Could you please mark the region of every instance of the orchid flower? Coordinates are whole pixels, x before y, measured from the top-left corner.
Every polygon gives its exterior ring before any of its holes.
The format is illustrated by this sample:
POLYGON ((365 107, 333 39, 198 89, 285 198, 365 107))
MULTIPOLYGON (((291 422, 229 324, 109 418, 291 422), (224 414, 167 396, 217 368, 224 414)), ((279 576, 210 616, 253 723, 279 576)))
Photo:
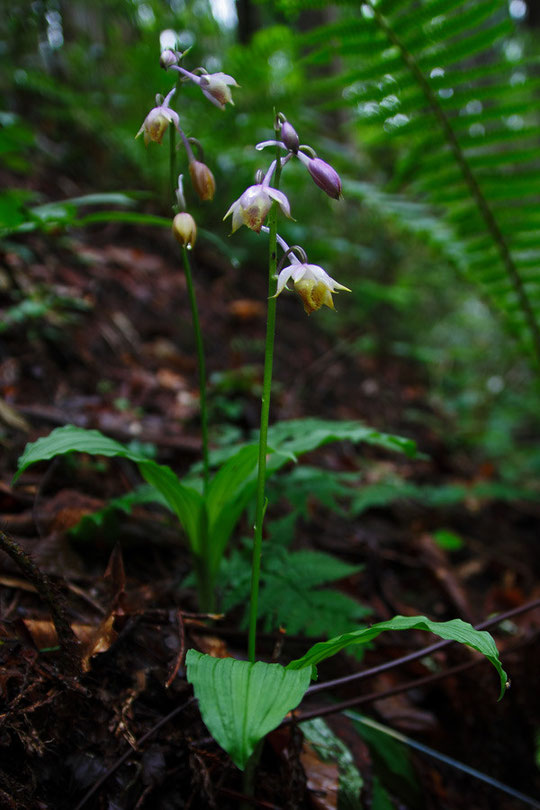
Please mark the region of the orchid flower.
POLYGON ((332 278, 319 266, 307 263, 295 262, 279 272, 276 297, 282 292, 289 280, 293 280, 295 290, 302 300, 306 314, 310 314, 324 305, 334 310, 332 294, 341 291, 351 291, 350 289, 340 284, 332 278))
POLYGON ((232 234, 244 224, 251 229, 259 233, 274 200, 278 203, 285 216, 292 219, 289 202, 285 194, 269 185, 270 178, 275 167, 275 162, 273 162, 261 183, 248 187, 243 193, 240 198, 233 203, 225 215, 224 220, 232 213, 232 234))
POLYGON ((204 73, 201 75, 197 75, 177 65, 172 65, 170 69, 176 70, 199 86, 204 95, 216 106, 223 110, 227 102, 234 106, 230 86, 239 86, 233 77, 222 72, 212 74, 204 73))
POLYGON ((144 133, 144 137, 145 147, 151 141, 161 144, 165 132, 170 123, 174 125, 176 129, 180 131, 179 126, 179 117, 177 113, 169 107, 169 102, 175 92, 175 88, 173 88, 162 102, 159 102, 160 96, 156 96, 156 106, 149 112, 135 138, 144 133))

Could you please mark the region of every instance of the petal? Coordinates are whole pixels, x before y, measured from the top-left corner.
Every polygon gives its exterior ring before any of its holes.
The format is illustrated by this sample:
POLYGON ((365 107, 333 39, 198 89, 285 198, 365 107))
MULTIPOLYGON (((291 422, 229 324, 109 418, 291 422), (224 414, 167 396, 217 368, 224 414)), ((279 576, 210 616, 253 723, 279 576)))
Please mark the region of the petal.
POLYGON ((261 151, 268 146, 280 146, 286 149, 285 145, 281 141, 273 140, 267 140, 256 144, 255 148, 257 151, 261 151))
POLYGON ((239 205, 233 212, 232 227, 232 234, 240 227, 244 224, 244 219, 242 210, 239 205))
POLYGON ((273 297, 276 297, 282 292, 290 278, 294 270, 294 266, 290 266, 281 270, 278 277, 276 293, 273 297))
POLYGON ((335 292, 339 290, 341 291, 345 291, 352 292, 352 290, 343 285, 339 284, 339 283, 334 281, 334 287, 333 292, 335 292))
POLYGON ((170 100, 175 93, 176 91, 176 87, 173 87, 171 91, 168 93, 163 102, 163 107, 167 108, 169 105, 170 100))
POLYGON ((249 186, 246 190, 245 190, 239 199, 240 206, 244 208, 253 204, 259 200, 259 198, 264 202, 267 196, 266 192, 260 184, 249 186))
POLYGON ((221 102, 210 92, 201 84, 200 87, 203 93, 214 105, 223 110, 225 109, 225 104, 221 102))
POLYGON ((236 200, 230 207, 227 212, 223 218, 224 221, 231 213, 234 213, 236 207, 239 206, 239 200, 236 200))
POLYGON ((291 275, 294 282, 295 283, 301 280, 306 274, 308 265, 301 263, 296 265, 292 265, 292 270, 291 275))
POLYGON ((290 205, 286 195, 279 191, 267 186, 265 190, 269 197, 277 202, 283 212, 287 217, 292 219, 290 211, 290 205))
POLYGON ((308 277, 313 279, 324 283, 328 286, 331 286, 333 280, 326 272, 323 268, 317 265, 311 264, 307 264, 306 267, 308 277))
POLYGON ((210 75, 218 80, 223 82, 228 85, 232 85, 238 87, 240 87, 234 78, 231 76, 222 72, 218 72, 210 75))

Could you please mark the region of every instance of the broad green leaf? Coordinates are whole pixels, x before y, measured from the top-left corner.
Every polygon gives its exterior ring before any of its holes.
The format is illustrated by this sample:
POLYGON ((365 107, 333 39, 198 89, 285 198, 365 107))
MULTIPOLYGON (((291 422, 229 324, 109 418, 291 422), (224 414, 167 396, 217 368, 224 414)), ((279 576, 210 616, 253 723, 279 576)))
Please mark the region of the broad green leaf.
POLYGON ((47 436, 27 445, 19 461, 15 481, 28 466, 39 461, 49 460, 58 455, 76 452, 82 452, 95 455, 126 458, 138 464, 142 476, 161 493, 184 527, 193 549, 198 550, 198 526, 200 507, 203 499, 196 491, 182 484, 170 468, 156 463, 135 452, 118 442, 105 436, 96 430, 88 430, 70 425, 54 430, 47 436))
POLYGON ((239 769, 243 770, 257 743, 280 723, 287 713, 299 704, 309 684, 310 678, 310 667, 294 670, 286 669, 280 665, 261 662, 251 663, 230 658, 218 659, 190 649, 186 655, 187 679, 193 685, 203 720, 216 741, 230 756, 239 769))
POLYGON ((402 452, 413 458, 416 454, 416 443, 411 439, 381 432, 355 421, 336 421, 313 418, 283 421, 271 426, 268 432, 268 442, 275 452, 270 457, 268 463, 269 472, 285 464, 288 457, 294 460, 297 456, 334 441, 349 441, 353 443, 359 443, 363 442, 390 450, 402 452))
POLYGON ((499 675, 501 688, 499 699, 504 695, 507 681, 507 676, 501 665, 497 648, 493 639, 488 632, 475 630, 470 624, 458 619, 442 622, 435 622, 423 616, 410 617, 402 616, 396 616, 390 620, 375 624, 368 628, 344 634, 324 642, 316 643, 302 658, 291 661, 287 668, 296 670, 309 666, 315 666, 327 658, 352 645, 368 643, 385 631, 417 629, 431 632, 442 638, 458 642, 471 647, 481 653, 493 664, 499 675))
POLYGON ((120 457, 127 458, 136 462, 146 460, 141 456, 136 456, 125 446, 118 442, 105 436, 96 430, 88 430, 71 425, 57 428, 48 435, 26 445, 24 450, 18 461, 18 468, 14 481, 33 463, 49 460, 59 455, 75 452, 80 452, 111 457, 120 457))

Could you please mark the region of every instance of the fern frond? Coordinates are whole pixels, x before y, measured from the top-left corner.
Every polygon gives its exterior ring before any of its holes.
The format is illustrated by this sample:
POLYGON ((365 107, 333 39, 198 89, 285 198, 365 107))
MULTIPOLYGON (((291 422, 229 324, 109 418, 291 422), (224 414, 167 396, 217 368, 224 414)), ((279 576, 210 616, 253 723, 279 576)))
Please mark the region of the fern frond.
POLYGON ((303 58, 306 65, 340 61, 340 73, 314 80, 313 87, 323 108, 332 109, 348 101, 360 140, 370 143, 387 143, 389 137, 398 138, 399 157, 389 191, 412 194, 440 210, 459 243, 459 270, 480 287, 481 292, 530 354, 540 364, 540 219, 535 210, 540 199, 540 130, 537 96, 540 79, 533 73, 536 64, 504 49, 517 43, 507 38, 515 32, 506 0, 366 0, 359 6, 352 2, 340 6, 340 18, 305 35, 303 42, 309 53, 303 58))

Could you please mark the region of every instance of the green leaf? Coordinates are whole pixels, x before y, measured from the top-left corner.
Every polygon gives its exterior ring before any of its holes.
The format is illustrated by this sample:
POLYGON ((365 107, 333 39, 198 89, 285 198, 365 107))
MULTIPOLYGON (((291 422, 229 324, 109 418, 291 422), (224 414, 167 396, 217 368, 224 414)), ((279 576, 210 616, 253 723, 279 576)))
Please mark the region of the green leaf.
POLYGON ((219 568, 229 539, 242 514, 253 497, 255 490, 256 482, 248 480, 236 496, 224 504, 218 519, 214 522, 210 537, 211 570, 215 575, 219 568))
POLYGON ((149 485, 141 485, 133 490, 108 501, 104 507, 92 513, 84 515, 79 522, 68 531, 72 535, 84 538, 90 533, 105 526, 109 518, 114 517, 116 512, 122 512, 129 515, 135 506, 157 503, 166 507, 170 507, 162 495, 153 487, 149 485))
POLYGON ((278 725, 288 712, 297 707, 309 685, 310 669, 288 670, 278 664, 269 664, 262 662, 251 663, 230 658, 218 659, 190 649, 186 656, 187 678, 193 685, 203 720, 214 738, 229 755, 238 768, 243 770, 257 743, 278 725))
POLYGON ((49 460, 59 455, 75 452, 80 452, 111 457, 121 457, 130 459, 134 461, 144 461, 144 457, 136 456, 126 447, 120 443, 105 436, 96 430, 88 430, 71 425, 54 429, 48 436, 43 437, 32 443, 27 444, 18 461, 18 469, 13 481, 15 482, 24 471, 33 463, 49 460))
POLYGON ((301 723, 302 733, 324 761, 330 761, 337 764, 339 769, 339 785, 338 800, 340 808, 350 810, 362 810, 363 804, 360 797, 364 783, 362 776, 355 763, 354 756, 345 744, 330 728, 322 718, 317 718, 301 723))
POLYGON ((497 649, 494 640, 488 632, 475 630, 470 624, 458 619, 442 622, 435 622, 423 616, 410 617, 402 616, 396 616, 390 620, 378 623, 368 628, 344 634, 324 642, 320 642, 312 646, 304 656, 289 663, 288 669, 300 669, 307 666, 315 666, 327 658, 352 645, 368 643, 385 631, 417 629, 431 632, 442 638, 458 642, 471 647, 481 653, 493 664, 499 675, 501 686, 499 700, 504 694, 507 681, 507 676, 501 665, 497 649))
POLYGON ((349 441, 353 443, 363 442, 389 450, 402 452, 411 457, 417 456, 416 443, 411 439, 381 432, 356 421, 336 421, 313 418, 281 421, 270 427, 268 433, 268 443, 274 450, 268 461, 268 470, 272 471, 282 466, 289 459, 296 460, 297 456, 334 441, 349 441))
POLYGON ((263 563, 261 592, 259 599, 259 614, 265 617, 265 629, 270 630, 278 626, 284 626, 290 634, 296 634, 302 631, 311 636, 325 636, 348 628, 362 621, 370 611, 351 597, 340 591, 321 587, 331 582, 348 577, 362 570, 362 566, 353 566, 322 552, 306 550, 291 552, 277 546, 266 550, 263 563))
MULTIPOLYGON (((332 22, 302 36, 305 64, 325 65, 340 57, 341 75, 309 77, 312 96, 323 109, 333 110, 345 101, 351 105, 351 121, 356 122, 358 139, 389 148, 389 137, 399 138, 397 171, 393 173, 392 190, 435 206, 442 224, 451 225, 454 235, 455 270, 476 286, 527 354, 540 363, 540 301, 526 275, 526 267, 516 250, 515 237, 530 229, 530 212, 538 195, 538 58, 519 55, 524 46, 503 0, 365 0, 358 15, 353 0, 343 0, 332 22), (475 262, 464 256, 464 242, 472 233, 487 240, 475 262), (507 45, 516 47, 515 60, 506 51, 507 45), (508 306, 507 291, 512 288, 515 300, 508 306), (492 275, 482 275, 481 267, 489 267, 492 275), (506 278, 507 286, 501 289, 500 278, 506 278), (510 231, 507 226, 508 215, 513 219, 510 231), (518 171, 526 163, 526 172, 518 171)), ((540 233, 535 234, 529 245, 540 250, 540 233)), ((348 170, 351 178, 359 176, 359 162, 348 170)), ((538 267, 538 259, 531 257, 531 266, 538 267)), ((344 189, 352 182, 344 175, 344 189)), ((418 234, 431 242, 429 233, 418 234)))
POLYGON ((209 485, 207 495, 207 504, 210 533, 215 524, 219 519, 224 506, 235 497, 241 487, 245 484, 246 480, 253 472, 257 463, 258 453, 258 445, 252 444, 243 447, 224 464, 216 474, 209 485))
POLYGON ((18 469, 14 481, 32 464, 41 461, 49 460, 58 455, 76 452, 81 452, 109 457, 120 457, 128 459, 138 464, 141 474, 145 480, 159 491, 184 527, 194 551, 198 550, 199 543, 198 528, 202 498, 195 490, 182 484, 170 468, 156 463, 116 441, 105 436, 96 430, 86 430, 72 425, 68 425, 54 430, 47 436, 27 445, 18 462, 18 469))
POLYGON ((202 496, 195 490, 182 484, 174 472, 168 466, 160 465, 152 461, 146 460, 138 463, 139 469, 145 480, 159 491, 178 518, 188 536, 192 550, 197 554, 200 549, 200 535, 199 530, 200 512, 203 501, 202 496))

